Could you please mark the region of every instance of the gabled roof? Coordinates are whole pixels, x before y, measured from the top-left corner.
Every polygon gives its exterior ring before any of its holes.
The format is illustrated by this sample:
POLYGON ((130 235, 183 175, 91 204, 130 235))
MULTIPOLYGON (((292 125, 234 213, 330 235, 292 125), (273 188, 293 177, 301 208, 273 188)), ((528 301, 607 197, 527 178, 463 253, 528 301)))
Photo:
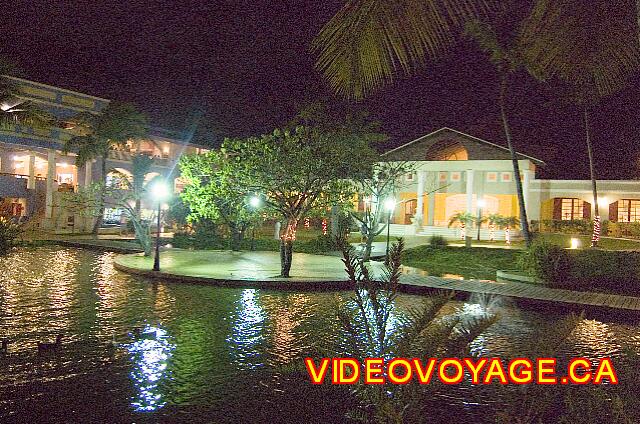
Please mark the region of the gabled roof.
MULTIPOLYGON (((418 138, 386 152, 381 155, 384 156, 391 153, 405 148, 413 144, 421 141, 425 139, 447 131, 455 133, 472 141, 482 143, 490 146, 496 148, 509 152, 508 148, 488 141, 468 134, 448 127, 443 127, 439 129, 418 138)), ((525 154, 516 151, 517 154, 534 162, 540 165, 545 165, 545 162, 541 160, 525 154)))

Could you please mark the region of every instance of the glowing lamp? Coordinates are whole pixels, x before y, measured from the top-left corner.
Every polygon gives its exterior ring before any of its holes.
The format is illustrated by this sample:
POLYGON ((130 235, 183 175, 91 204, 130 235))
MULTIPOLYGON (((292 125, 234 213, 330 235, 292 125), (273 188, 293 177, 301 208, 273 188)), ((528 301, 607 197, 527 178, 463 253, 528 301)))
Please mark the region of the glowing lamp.
POLYGON ((391 198, 387 198, 384 203, 384 207, 387 212, 392 212, 395 208, 396 203, 395 199, 391 198))
POLYGON ((170 193, 168 185, 163 181, 156 181, 150 188, 151 193, 154 199, 160 202, 168 198, 170 193))
POLYGON ((249 202, 251 207, 256 208, 260 206, 261 201, 259 197, 255 196, 254 196, 252 197, 251 197, 249 202))
POLYGON ((571 238, 570 243, 570 249, 578 249, 579 245, 579 239, 575 238, 571 238))
POLYGON ((485 200, 483 199, 479 199, 477 202, 478 209, 479 208, 484 208, 486 204, 485 200))

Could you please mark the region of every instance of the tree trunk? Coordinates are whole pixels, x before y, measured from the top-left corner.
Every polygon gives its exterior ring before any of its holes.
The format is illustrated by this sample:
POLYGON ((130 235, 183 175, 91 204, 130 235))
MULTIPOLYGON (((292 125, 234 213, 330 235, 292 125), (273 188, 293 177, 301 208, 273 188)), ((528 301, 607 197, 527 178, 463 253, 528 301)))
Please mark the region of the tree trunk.
POLYGON ((293 245, 295 238, 295 234, 297 227, 297 219, 288 219, 284 232, 280 238, 280 248, 281 270, 280 277, 289 278, 292 261, 293 245))
POLYGON ((240 231, 235 223, 231 223, 230 225, 229 223, 230 235, 230 247, 232 251, 239 251, 240 249, 240 231))
POLYGON ((96 236, 98 235, 99 228, 102 226, 105 208, 105 200, 106 192, 105 194, 106 184, 106 155, 101 158, 101 176, 103 187, 99 194, 100 197, 99 202, 99 208, 98 215, 95 222, 93 227, 92 234, 96 236))
POLYGON ((593 200, 595 214, 594 215, 594 223, 591 243, 591 247, 597 247, 598 241, 600 237, 600 226, 595 221, 600 221, 597 190, 597 185, 594 167, 593 155, 590 137, 588 114, 589 116, 588 106, 584 105, 584 118, 586 142, 589 160, 590 176, 592 184, 593 200))
POLYGON ((508 73, 504 72, 502 76, 499 102, 500 104, 501 116, 508 147, 513 165, 514 177, 520 213, 520 223, 522 230, 524 239, 527 247, 531 245, 531 240, 527 215, 525 207, 524 197, 517 154, 513 146, 506 110, 506 95, 508 80, 508 73))
POLYGON ((150 256, 152 251, 152 243, 149 225, 143 225, 142 221, 138 219, 135 215, 129 217, 133 225, 136 238, 142 247, 144 251, 144 256, 150 256))

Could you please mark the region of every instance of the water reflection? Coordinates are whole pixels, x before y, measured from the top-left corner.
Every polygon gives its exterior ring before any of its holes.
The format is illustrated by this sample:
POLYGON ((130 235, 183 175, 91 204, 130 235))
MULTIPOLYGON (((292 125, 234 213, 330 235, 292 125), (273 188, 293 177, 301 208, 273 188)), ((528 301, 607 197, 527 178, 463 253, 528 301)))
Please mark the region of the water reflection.
POLYGON ((266 313, 258 301, 257 289, 243 289, 236 305, 235 317, 233 323, 231 334, 226 340, 231 349, 234 361, 240 369, 253 369, 263 364, 258 360, 260 347, 264 341, 264 337, 263 330, 266 313))
POLYGON ((167 403, 162 399, 163 395, 159 385, 168 378, 167 363, 175 346, 170 343, 167 331, 159 327, 147 326, 137 334, 134 335, 135 340, 126 347, 130 355, 133 366, 131 377, 138 392, 131 404, 136 411, 152 411, 162 407, 167 403))
MULTIPOLYGON (((335 345, 346 340, 336 316, 336 305, 348 301, 353 293, 296 293, 183 284, 155 283, 127 275, 113 269, 114 254, 90 252, 77 249, 52 247, 18 251, 0 259, 0 337, 12 339, 9 354, 0 358, 0 422, 9 413, 17 421, 139 422, 148 419, 152 422, 253 422, 265 405, 302 412, 289 422, 320 422, 327 411, 303 409, 296 399, 312 400, 306 381, 298 381, 303 387, 299 396, 290 395, 289 381, 278 386, 287 393, 271 391, 260 383, 270 381, 264 374, 272 371, 268 366, 294 362, 307 355, 316 353, 322 344, 335 345), (65 334, 63 349, 52 357, 39 358, 35 346, 38 340, 51 340, 59 330, 65 334), (126 334, 139 325, 143 325, 137 335, 126 334), (256 387, 266 391, 256 396, 256 387), (111 342, 112 337, 119 343, 115 348, 111 342), (318 414, 308 419, 307 414, 318 414)), ((472 318, 488 311, 498 311, 500 320, 477 338, 472 350, 481 355, 510 357, 527 351, 542 326, 552 326, 567 314, 519 308, 504 299, 474 296, 466 302, 450 301, 443 309, 442 314, 462 314, 472 318)), ((559 353, 564 358, 578 354, 591 358, 606 356, 619 357, 623 347, 629 345, 640 353, 640 327, 637 323, 601 319, 597 321, 583 321, 559 353)), ((457 406, 498 404, 504 394, 463 387, 447 387, 437 396, 444 404, 457 406)), ((401 314, 423 303, 424 297, 400 294, 394 303, 387 330, 393 333, 401 323, 401 314)))

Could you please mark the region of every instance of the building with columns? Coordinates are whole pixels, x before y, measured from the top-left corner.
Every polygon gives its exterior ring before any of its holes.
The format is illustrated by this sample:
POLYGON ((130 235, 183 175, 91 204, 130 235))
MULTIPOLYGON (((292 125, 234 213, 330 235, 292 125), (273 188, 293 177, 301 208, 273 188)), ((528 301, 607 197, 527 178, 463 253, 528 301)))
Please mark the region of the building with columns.
MULTIPOLYGON (((396 195, 397 205, 392 217, 391 233, 395 235, 441 235, 452 238, 459 236, 460 232, 456 227, 448 228, 450 217, 459 212, 468 212, 476 216, 481 212, 483 216, 491 214, 520 217, 510 153, 506 147, 445 127, 428 134, 383 154, 384 161, 410 161, 413 165, 413 171, 403 177, 399 183, 396 195), (478 200, 483 210, 478 210, 478 200)), ((530 221, 573 220, 588 220, 599 214, 602 220, 617 222, 629 222, 640 221, 640 181, 624 180, 608 180, 598 181, 599 197, 599 211, 593 211, 593 199, 590 180, 559 180, 537 179, 535 170, 545 165, 543 161, 519 152, 518 159, 522 180, 525 203, 530 221)), ((487 239, 489 229, 481 227, 481 236, 487 239)), ((504 237, 504 233, 498 230, 494 232, 497 239, 504 237)))
MULTIPOLYGON (((73 128, 72 117, 80 113, 100 113, 108 104, 110 100, 15 77, 2 76, 14 81, 19 87, 19 94, 11 105, 4 104, 0 107, 14 106, 27 101, 56 118, 58 124, 49 128, 33 128, 26 126, 16 125, 11 128, 0 128, 0 197, 5 204, 9 204, 12 215, 21 220, 32 220, 42 227, 52 229, 65 229, 75 224, 73 215, 60 204, 60 193, 75 190, 100 178, 100 167, 90 161, 77 168, 74 153, 63 154, 63 147, 66 141, 78 133, 73 128)), ((131 176, 133 154, 144 153, 154 158, 148 179, 158 175, 172 178, 179 185, 175 171, 177 162, 182 154, 205 151, 206 148, 186 142, 184 135, 157 128, 151 128, 148 139, 129 143, 121 149, 111 151, 106 163, 107 179, 120 178, 122 174, 131 176)), ((119 221, 119 210, 107 209, 105 219, 106 223, 119 221)))

